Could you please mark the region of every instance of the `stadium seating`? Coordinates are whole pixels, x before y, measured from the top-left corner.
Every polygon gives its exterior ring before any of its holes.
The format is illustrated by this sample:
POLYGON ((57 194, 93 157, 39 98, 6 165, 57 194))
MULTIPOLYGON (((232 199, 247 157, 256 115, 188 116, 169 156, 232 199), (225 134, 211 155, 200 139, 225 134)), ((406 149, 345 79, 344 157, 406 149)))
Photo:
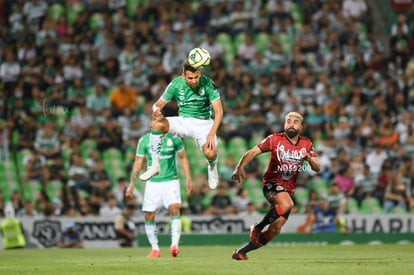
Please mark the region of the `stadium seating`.
POLYGON ((255 135, 253 135, 248 143, 248 147, 251 148, 259 144, 265 137, 263 135, 259 134, 255 135))
POLYGON ((297 3, 292 2, 291 5, 291 10, 290 12, 292 16, 294 24, 294 28, 296 32, 300 31, 302 26, 303 20, 303 16, 301 11, 300 8, 297 3))
POLYGON ((236 160, 240 159, 242 155, 246 152, 248 148, 248 144, 246 140, 244 138, 237 136, 232 138, 228 141, 228 153, 232 154, 233 156, 236 160))
POLYGON ((265 201, 264 197, 263 196, 262 190, 259 186, 258 188, 256 187, 255 189, 251 190, 248 194, 249 199, 257 206, 255 207, 260 207, 265 201))
POLYGON ((228 153, 227 145, 225 141, 220 139, 219 138, 217 146, 218 158, 218 163, 219 165, 223 165, 225 163, 228 153))
POLYGON ((257 47, 259 51, 263 53, 271 44, 271 40, 269 34, 264 32, 260 32, 260 33, 255 34, 254 38, 254 42, 257 47))
POLYGON ((127 4, 126 6, 127 10, 127 14, 129 17, 133 17, 136 13, 136 8, 139 6, 143 6, 147 4, 147 0, 127 0, 127 4))
POLYGON ((75 22, 77 14, 85 10, 85 6, 80 2, 76 2, 69 6, 70 7, 66 10, 67 20, 70 25, 73 25, 75 22))
POLYGON ((13 162, 11 161, 5 161, 0 163, 0 189, 3 195, 4 200, 9 200, 12 192, 15 190, 20 191, 20 188, 18 179, 17 170, 13 162))
POLYGON ((350 197, 348 198, 347 199, 346 212, 350 214, 356 214, 360 212, 359 205, 357 200, 351 197, 350 197))
POLYGON ((99 28, 103 23, 104 19, 103 14, 99 12, 95 12, 89 19, 89 26, 90 26, 92 30, 97 31, 99 28))
POLYGON ((326 180, 325 180, 321 177, 314 177, 310 179, 309 184, 310 189, 314 190, 316 191, 319 198, 322 198, 327 196, 328 192, 328 186, 326 180))
POLYGON ((46 192, 50 199, 52 199, 58 197, 59 189, 60 191, 63 186, 63 182, 59 180, 51 180, 46 186, 46 192))
MULTIPOLYGON (((399 207, 396 207, 392 208, 392 209, 390 213, 395 214, 407 213, 407 210, 404 208, 399 207)), ((381 211, 378 213, 384 213, 384 212, 382 208, 378 209, 381 211)))
POLYGON ((266 152, 268 153, 264 153, 256 157, 258 159, 261 171, 264 173, 268 166, 270 158, 270 152, 266 152))
POLYGON ((249 177, 244 181, 243 186, 246 190, 247 190, 249 199, 256 205, 258 206, 264 199, 261 186, 261 180, 258 179, 254 177, 249 177))
POLYGON ((378 200, 379 199, 373 198, 367 198, 362 201, 360 211, 358 212, 365 214, 372 214, 377 213, 375 214, 384 213, 383 209, 378 200))
POLYGON ((62 157, 64 165, 64 167, 68 168, 70 165, 70 158, 72 151, 73 150, 62 150, 62 157))
POLYGON ((233 40, 233 44, 236 54, 237 52, 237 50, 239 46, 245 42, 245 39, 247 34, 243 33, 240 33, 236 34, 233 40))
POLYGON ((125 165, 122 152, 118 149, 114 147, 108 149, 103 152, 103 160, 105 169, 108 173, 112 181, 112 182, 116 182, 117 179, 121 177, 127 177, 125 165))
POLYGON ((294 41, 292 37, 285 33, 281 33, 276 35, 276 39, 280 44, 282 48, 282 52, 286 54, 291 54, 293 47, 293 43, 294 41))
POLYGON ((62 14, 63 16, 65 12, 65 8, 62 4, 58 3, 54 3, 49 6, 48 11, 51 16, 52 19, 56 22, 59 18, 62 14))
POLYGON ((28 182, 23 183, 22 188, 23 199, 27 201, 35 201, 35 200, 38 196, 39 191, 40 193, 41 187, 41 183, 40 183, 37 181, 33 180, 29 180, 28 182))
POLYGON ((236 50, 234 47, 233 40, 230 34, 222 32, 216 34, 215 39, 216 43, 220 44, 222 46, 224 53, 224 60, 227 66, 231 65, 236 54, 236 50))
POLYGON ((296 188, 294 195, 295 203, 295 204, 297 207, 299 212, 303 212, 307 203, 309 200, 309 191, 307 188, 301 187, 296 188))
POLYGON ((184 139, 184 144, 187 155, 190 165, 192 176, 194 176, 200 173, 207 173, 207 162, 202 151, 198 146, 193 139, 187 138, 184 139))
POLYGON ((33 153, 32 152, 32 151, 28 149, 22 149, 17 152, 17 166, 19 166, 15 168, 20 172, 20 176, 22 176, 23 177, 25 169, 24 164, 23 162, 25 157, 33 153))
POLYGON ((91 152, 91 151, 96 150, 96 146, 97 146, 96 140, 92 139, 88 138, 90 139, 84 139, 80 144, 81 155, 83 159, 84 159, 88 158, 91 152))

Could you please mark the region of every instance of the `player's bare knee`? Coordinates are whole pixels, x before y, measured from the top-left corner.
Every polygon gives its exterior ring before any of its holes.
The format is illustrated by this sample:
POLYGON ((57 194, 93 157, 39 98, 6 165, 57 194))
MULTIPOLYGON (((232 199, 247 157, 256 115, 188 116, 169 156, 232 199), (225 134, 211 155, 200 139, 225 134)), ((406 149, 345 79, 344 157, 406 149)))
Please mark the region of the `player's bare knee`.
POLYGON ((281 198, 279 197, 278 201, 277 199, 277 203, 283 212, 284 213, 289 213, 292 209, 294 205, 293 201, 292 200, 289 196, 288 193, 284 192, 285 193, 280 193, 287 196, 281 198))
POLYGON ((214 150, 208 149, 206 145, 203 146, 203 151, 206 158, 210 160, 214 160, 216 158, 217 152, 214 150))
POLYGON ((178 205, 171 205, 169 208, 169 215, 172 216, 176 216, 180 215, 180 206, 178 205))
POLYGON ((162 120, 152 120, 151 124, 151 128, 156 131, 158 131, 164 133, 168 132, 169 130, 169 125, 168 120, 164 119, 160 119, 162 120))
POLYGON ((277 227, 273 229, 272 230, 273 235, 278 235, 281 231, 281 227, 277 226, 279 227, 277 227))
POLYGON ((173 211, 169 211, 169 215, 172 216, 179 216, 180 215, 180 211, 174 210, 173 211))
POLYGON ((153 212, 145 212, 144 215, 145 220, 148 221, 154 220, 155 216, 155 213, 153 212))
POLYGON ((287 202, 283 202, 279 204, 284 213, 287 213, 291 211, 294 205, 292 201, 285 201, 287 202))
POLYGON ((270 225, 272 226, 269 226, 268 230, 272 236, 274 236, 278 235, 281 231, 281 225, 275 221, 275 222, 270 225))
POLYGON ((205 153, 205 157, 209 160, 214 160, 216 158, 216 154, 213 152, 214 153, 208 152, 210 153, 205 153))

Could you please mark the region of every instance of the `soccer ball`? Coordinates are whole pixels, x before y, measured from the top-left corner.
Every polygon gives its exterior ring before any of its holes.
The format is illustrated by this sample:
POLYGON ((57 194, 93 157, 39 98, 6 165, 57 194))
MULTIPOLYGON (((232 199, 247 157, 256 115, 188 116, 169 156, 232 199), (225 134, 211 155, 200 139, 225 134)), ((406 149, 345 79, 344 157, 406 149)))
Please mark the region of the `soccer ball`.
POLYGON ((207 66, 210 64, 211 58, 210 54, 209 53, 206 49, 198 47, 199 48, 195 48, 190 51, 187 58, 189 65, 196 69, 202 68, 207 66))

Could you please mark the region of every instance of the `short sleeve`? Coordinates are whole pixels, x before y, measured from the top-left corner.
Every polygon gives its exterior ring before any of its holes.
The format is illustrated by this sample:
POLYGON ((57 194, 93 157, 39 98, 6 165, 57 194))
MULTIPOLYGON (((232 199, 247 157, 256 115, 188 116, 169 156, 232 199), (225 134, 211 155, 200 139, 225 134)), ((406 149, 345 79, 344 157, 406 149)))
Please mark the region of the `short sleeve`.
POLYGON ((220 94, 217 87, 212 79, 208 79, 208 97, 210 102, 212 102, 218 99, 220 99, 220 94))
POLYGON ((161 97, 162 100, 166 102, 170 102, 174 97, 174 92, 176 88, 175 84, 173 83, 176 81, 171 81, 166 88, 163 93, 161 97))
POLYGON ((308 151, 311 157, 317 157, 317 154, 316 153, 313 145, 311 141, 309 144, 309 146, 308 151))
POLYGON ((136 152, 136 156, 145 156, 147 152, 148 148, 148 145, 147 147, 149 140, 148 135, 144 135, 139 141, 137 145, 136 152))
POLYGON ((272 149, 271 147, 273 143, 274 135, 269 135, 258 144, 259 149, 263 152, 268 152, 272 149))
POLYGON ((183 143, 182 138, 176 137, 174 137, 174 145, 177 152, 182 152, 180 151, 184 150, 184 146, 183 143))

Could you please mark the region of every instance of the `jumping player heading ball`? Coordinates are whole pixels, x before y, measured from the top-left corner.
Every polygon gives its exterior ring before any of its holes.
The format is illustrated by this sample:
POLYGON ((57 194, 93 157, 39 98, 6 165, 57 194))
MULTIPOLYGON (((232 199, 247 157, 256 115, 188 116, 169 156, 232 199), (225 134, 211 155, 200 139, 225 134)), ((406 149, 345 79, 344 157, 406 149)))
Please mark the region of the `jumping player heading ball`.
POLYGON ((151 123, 150 148, 152 163, 145 173, 140 175, 140 179, 145 181, 149 179, 160 172, 159 159, 159 155, 163 133, 170 133, 177 136, 194 138, 203 151, 208 163, 208 182, 211 189, 216 189, 219 180, 217 168, 217 139, 216 134, 223 117, 223 110, 219 92, 212 79, 202 74, 202 66, 195 68, 187 62, 183 66, 182 74, 171 81, 159 99, 154 103, 151 123), (164 106, 175 97, 179 110, 179 116, 164 117, 161 111, 164 106))

